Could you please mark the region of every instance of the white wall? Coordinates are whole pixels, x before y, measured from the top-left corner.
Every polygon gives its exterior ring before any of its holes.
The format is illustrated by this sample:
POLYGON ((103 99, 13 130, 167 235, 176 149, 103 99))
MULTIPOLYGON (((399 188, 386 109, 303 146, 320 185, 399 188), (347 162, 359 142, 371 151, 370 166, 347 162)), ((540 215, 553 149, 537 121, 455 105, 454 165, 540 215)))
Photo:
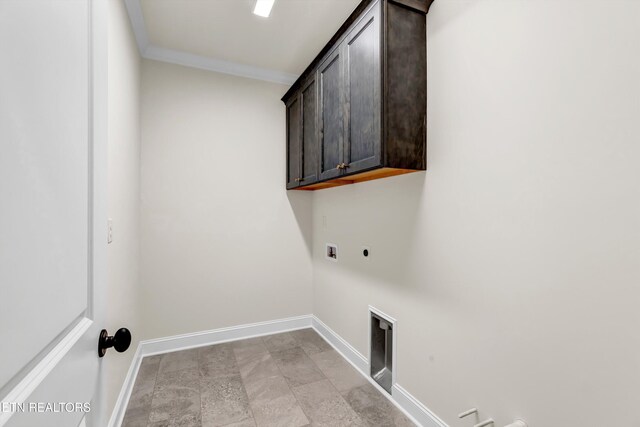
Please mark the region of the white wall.
POLYGON ((112 349, 102 362, 106 384, 106 414, 111 412, 141 335, 139 270, 140 150, 140 58, 124 5, 121 0, 109 1, 108 95, 109 99, 108 120, 108 216, 113 219, 114 231, 113 242, 108 247, 108 284, 106 305, 107 321, 106 327, 111 334, 121 327, 128 327, 132 333, 132 343, 129 351, 119 354, 112 349))
POLYGON ((160 337, 311 313, 311 195, 285 192, 285 136, 284 107, 279 98, 287 89, 283 86, 152 61, 144 60, 142 70, 142 252, 141 272, 143 292, 142 306, 148 337, 160 337))
POLYGON ((475 405, 481 409, 481 417, 493 416, 501 427, 520 415, 536 427, 640 425, 634 409, 640 400, 640 344, 638 337, 640 289, 640 60, 640 2, 619 0, 607 2, 568 0, 540 1, 468 0, 437 0, 428 15, 428 172, 320 191, 313 195, 314 313, 366 356, 368 303, 398 318, 398 382, 452 426, 470 426, 473 421, 457 421, 456 414, 475 405), (323 259, 324 242, 338 243, 341 258, 337 264, 323 259), (372 246, 372 259, 366 264, 360 254, 360 245, 372 246))

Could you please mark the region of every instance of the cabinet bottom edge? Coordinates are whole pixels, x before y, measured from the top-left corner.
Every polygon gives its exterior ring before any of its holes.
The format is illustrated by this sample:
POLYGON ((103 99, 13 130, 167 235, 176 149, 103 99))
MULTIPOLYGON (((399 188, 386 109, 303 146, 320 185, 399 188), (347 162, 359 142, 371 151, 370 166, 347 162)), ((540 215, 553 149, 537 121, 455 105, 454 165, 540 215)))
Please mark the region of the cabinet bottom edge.
POLYGON ((293 190, 302 191, 312 191, 352 184, 384 178, 422 171, 423 170, 392 168, 384 167, 347 176, 336 178, 302 187, 293 188, 293 190))

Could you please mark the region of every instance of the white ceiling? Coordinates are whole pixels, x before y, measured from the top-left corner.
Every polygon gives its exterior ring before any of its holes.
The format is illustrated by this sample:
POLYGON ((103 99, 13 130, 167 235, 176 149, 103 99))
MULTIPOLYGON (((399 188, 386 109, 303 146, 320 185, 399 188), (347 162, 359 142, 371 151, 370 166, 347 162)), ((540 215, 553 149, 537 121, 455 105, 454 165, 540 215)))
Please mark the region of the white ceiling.
POLYGON ((284 83, 291 83, 308 65, 355 8, 361 0, 276 0, 269 19, 252 14, 255 0, 127 0, 127 5, 143 56, 211 69, 284 83))

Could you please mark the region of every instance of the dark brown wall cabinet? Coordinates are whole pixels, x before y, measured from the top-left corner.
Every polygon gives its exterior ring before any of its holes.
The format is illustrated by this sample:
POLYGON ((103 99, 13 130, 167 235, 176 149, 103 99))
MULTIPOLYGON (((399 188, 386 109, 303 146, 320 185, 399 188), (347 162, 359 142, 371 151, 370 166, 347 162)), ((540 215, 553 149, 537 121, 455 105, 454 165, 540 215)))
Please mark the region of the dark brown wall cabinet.
POLYGON ((357 8, 282 99, 286 106, 287 130, 287 189, 314 190, 407 173, 426 169, 426 14, 432 0, 363 0, 357 8))

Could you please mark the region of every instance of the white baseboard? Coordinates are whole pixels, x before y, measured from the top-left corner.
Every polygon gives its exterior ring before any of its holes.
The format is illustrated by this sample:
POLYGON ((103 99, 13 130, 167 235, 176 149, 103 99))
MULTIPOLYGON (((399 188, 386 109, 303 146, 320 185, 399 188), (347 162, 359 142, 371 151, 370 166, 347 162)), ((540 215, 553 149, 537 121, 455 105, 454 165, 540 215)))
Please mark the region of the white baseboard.
POLYGON ((395 401, 404 411, 410 415, 413 420, 423 427, 448 427, 448 425, 425 406, 402 387, 396 383, 392 387, 392 396, 395 401))
POLYGON ((358 369, 363 375, 367 376, 366 373, 369 369, 369 363, 367 358, 359 352, 345 340, 314 315, 312 318, 312 325, 315 330, 329 343, 348 361, 358 369))
POLYGON ((141 343, 139 343, 137 347, 132 361, 117 399, 108 424, 108 427, 119 427, 122 423, 130 396, 139 370, 142 359, 142 352, 141 343))
POLYGON ((233 341, 312 327, 367 379, 377 388, 397 407, 419 426, 424 427, 449 427, 442 420, 398 384, 393 384, 391 396, 387 393, 368 375, 369 367, 368 359, 359 352, 345 340, 315 316, 311 315, 301 316, 219 329, 150 340, 140 341, 131 365, 124 382, 109 423, 109 427, 120 427, 122 422, 138 371, 143 357, 233 341))
POLYGON ((301 316, 243 325, 168 337, 158 339, 146 340, 141 342, 142 350, 142 357, 147 356, 189 349, 209 345, 216 344, 283 332, 312 327, 311 315, 301 316))

